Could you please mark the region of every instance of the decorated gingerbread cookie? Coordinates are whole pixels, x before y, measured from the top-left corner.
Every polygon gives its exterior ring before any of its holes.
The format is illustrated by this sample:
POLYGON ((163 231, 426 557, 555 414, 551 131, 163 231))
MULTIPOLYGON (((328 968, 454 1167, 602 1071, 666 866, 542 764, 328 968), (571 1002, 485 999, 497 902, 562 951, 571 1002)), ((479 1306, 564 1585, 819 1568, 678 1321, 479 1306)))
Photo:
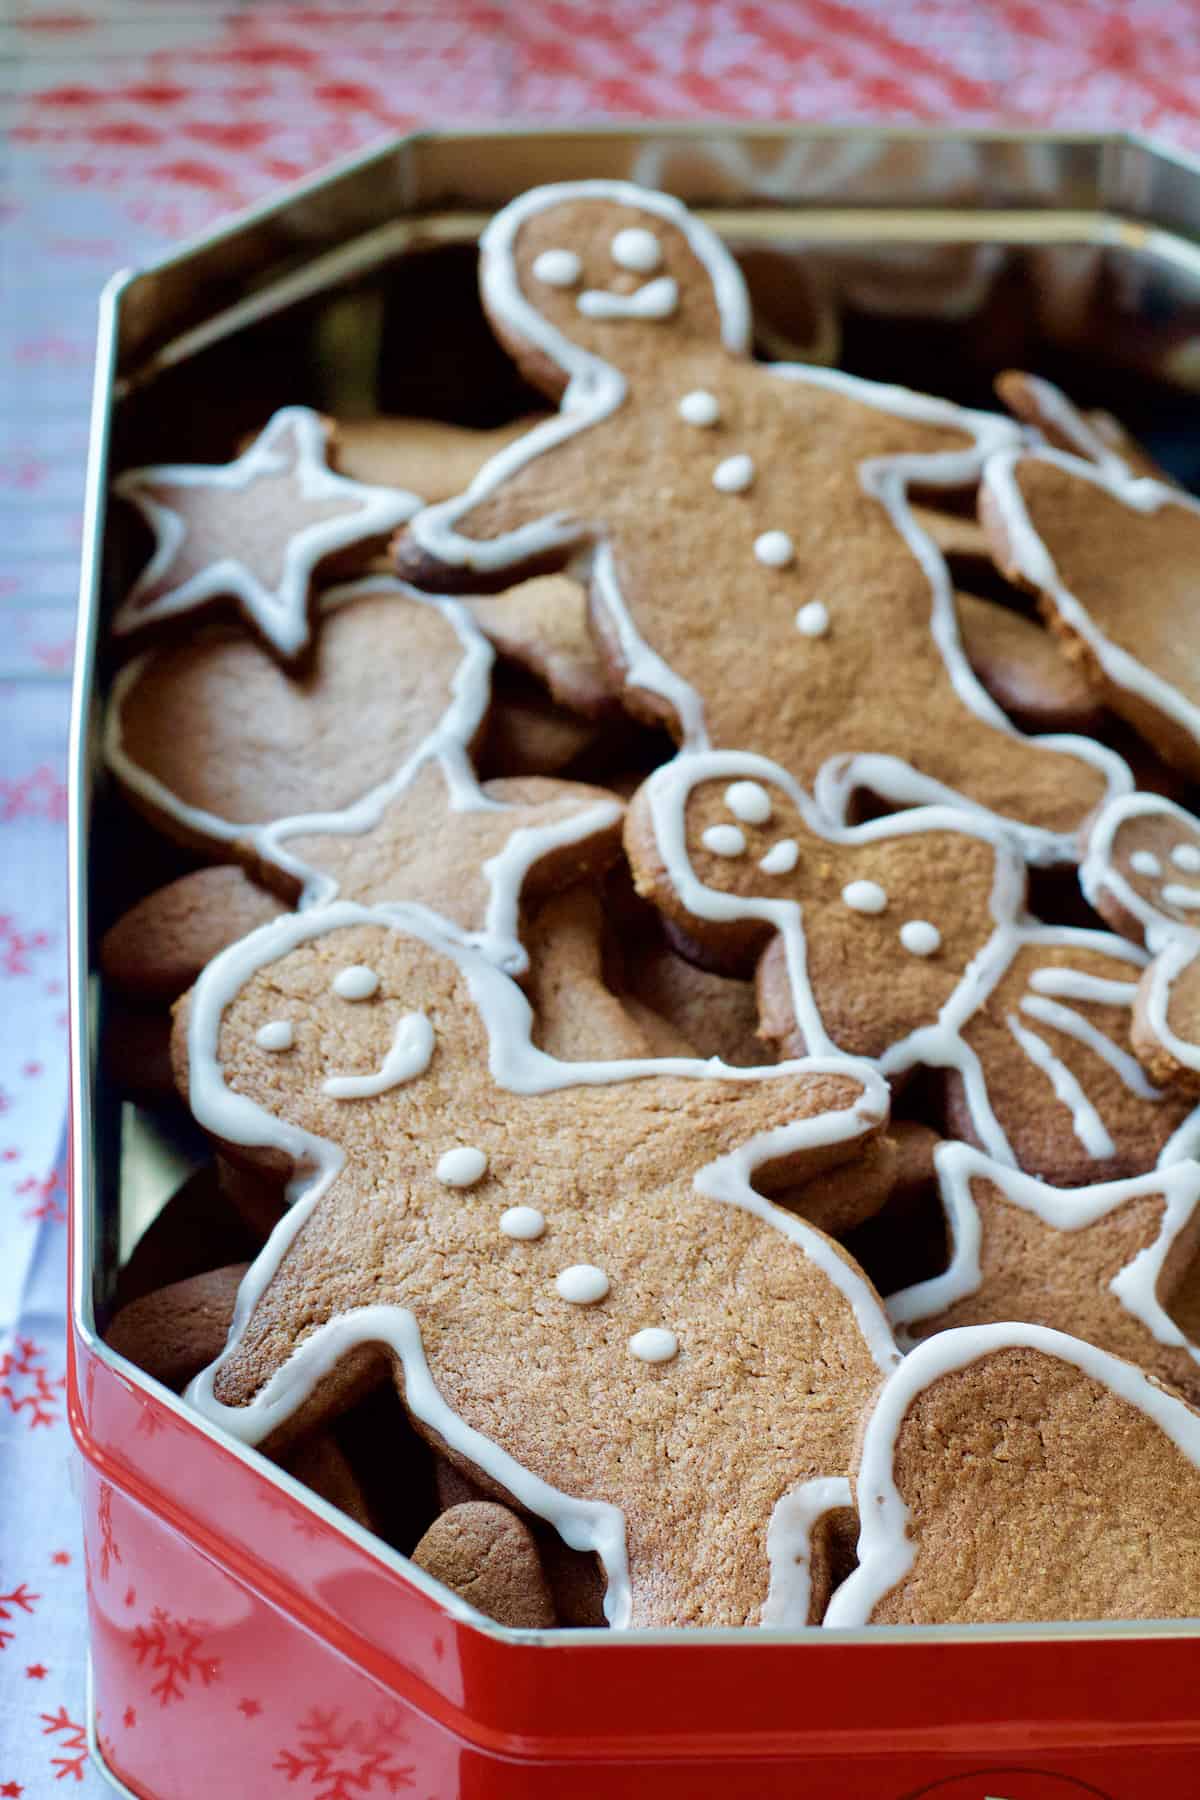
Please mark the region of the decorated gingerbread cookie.
POLYGON ((1193 651, 1195 611, 1193 571, 1200 548, 1200 502, 1165 483, 1097 464, 1055 449, 1019 450, 997 449, 985 466, 979 506, 1001 570, 1035 591, 1068 656, 1079 661, 1102 701, 1134 728, 1163 757, 1195 778, 1200 771, 1200 660, 1193 651))
POLYGON ((1004 405, 1052 448, 1079 456, 1117 479, 1146 476, 1167 482, 1169 476, 1109 412, 1080 409, 1060 387, 1043 377, 1011 369, 997 377, 994 388, 1004 405))
POLYGON ((291 659, 307 647, 312 589, 320 575, 352 555, 361 568, 398 525, 412 516, 421 503, 415 494, 391 487, 371 487, 335 473, 330 466, 330 427, 321 417, 305 407, 287 407, 276 413, 253 443, 232 463, 214 466, 187 464, 158 465, 126 471, 114 482, 114 493, 138 511, 154 537, 153 554, 114 615, 113 631, 122 634, 234 601, 245 619, 276 654, 291 659))
POLYGON ((810 1596, 797 1600, 777 1504, 806 1480, 849 1472, 857 1417, 896 1356, 879 1301, 855 1265, 826 1237, 762 1196, 853 1157, 884 1123, 887 1090, 876 1073, 841 1058, 743 1072, 689 1060, 560 1064, 532 1046, 529 1006, 505 974, 413 908, 364 909, 338 902, 264 927, 209 965, 182 1018, 193 1112, 219 1138, 273 1149, 312 1174, 243 1285, 228 1351, 188 1390, 195 1405, 244 1440, 278 1446, 331 1412, 386 1357, 417 1426, 605 1566, 612 1624, 804 1622, 810 1596))
POLYGON ((1190 1344, 1167 1310, 1200 1244, 1200 1166, 1190 1161, 1136 1179, 1066 1191, 1050 1187, 961 1144, 945 1144, 935 1154, 951 1252, 948 1268, 934 1278, 891 1295, 887 1303, 889 1315, 905 1341, 919 1340, 944 1329, 1014 1320, 1063 1330, 1133 1362, 1195 1401, 1200 1394, 1200 1347, 1190 1344))
POLYGON ((1191 1617, 1200 1609, 1200 1547, 1193 1520, 1200 1501, 1200 1414, 1141 1370, 1081 1340, 1037 1326, 1007 1323, 941 1332, 913 1350, 883 1388, 866 1425, 854 1484, 860 1519, 859 1566, 835 1593, 823 1620, 829 1626, 1191 1617))
POLYGON ((1191 1108, 1156 1091, 1127 1048, 1129 1018, 1145 956, 1122 939, 1084 929, 1043 926, 1025 914, 1025 870, 991 822, 945 808, 919 808, 857 827, 832 828, 786 772, 758 757, 716 752, 683 757, 652 775, 632 803, 626 841, 640 889, 726 970, 756 968, 762 1031, 788 1054, 842 1052, 871 1058, 893 1079, 919 1067, 940 1072, 949 1135, 970 1138, 997 1158, 1069 1187, 1153 1169, 1191 1108))
POLYGON ((1012 422, 824 369, 749 360, 749 306, 740 271, 719 240, 674 199, 621 184, 588 182, 537 189, 507 207, 483 234, 482 295, 495 329, 528 376, 561 402, 561 412, 492 459, 458 499, 423 511, 397 543, 400 570, 429 587, 464 586, 562 562, 580 547, 590 548, 593 622, 628 707, 666 725, 683 746, 757 749, 814 789, 829 817, 843 820, 856 790, 869 789, 895 804, 956 798, 1011 821, 1028 856, 1045 861, 1071 857, 1071 833, 1105 794, 1131 785, 1121 759, 1083 739, 1035 744, 1022 739, 972 674, 960 642, 946 565, 908 506, 908 490, 971 486, 987 453, 1020 441, 1012 422))

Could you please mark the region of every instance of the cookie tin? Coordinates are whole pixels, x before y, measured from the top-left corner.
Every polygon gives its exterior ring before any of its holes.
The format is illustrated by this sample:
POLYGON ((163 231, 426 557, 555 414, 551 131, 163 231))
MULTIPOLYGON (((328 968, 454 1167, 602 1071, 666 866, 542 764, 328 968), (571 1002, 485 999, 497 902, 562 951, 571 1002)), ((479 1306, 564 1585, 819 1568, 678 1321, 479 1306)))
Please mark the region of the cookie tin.
POLYGON ((1183 479, 1200 474, 1200 167, 1129 136, 641 125, 573 132, 433 133, 407 138, 332 171, 145 270, 116 277, 102 298, 76 675, 72 760, 72 1161, 70 1419, 81 1457, 93 1669, 92 1728, 95 1762, 120 1791, 156 1800, 215 1793, 328 1800, 412 1792, 422 1800, 797 1795, 842 1800, 1048 1800, 1192 1793, 1200 1760, 1200 1622, 867 1631, 515 1632, 493 1625, 253 1451, 224 1438, 101 1343, 119 1259, 201 1154, 199 1144, 116 1095, 96 1057, 105 1004, 90 958, 127 864, 97 746, 109 668, 99 629, 120 571, 105 540, 108 467, 178 453, 181 418, 197 461, 290 400, 349 415, 383 409, 495 424, 511 409, 513 377, 482 326, 473 292, 473 239, 491 210, 537 181, 608 175, 668 188, 694 205, 738 249, 755 297, 764 352, 821 359, 984 403, 991 373, 1014 363, 1059 376, 1086 402, 1111 404, 1183 479))

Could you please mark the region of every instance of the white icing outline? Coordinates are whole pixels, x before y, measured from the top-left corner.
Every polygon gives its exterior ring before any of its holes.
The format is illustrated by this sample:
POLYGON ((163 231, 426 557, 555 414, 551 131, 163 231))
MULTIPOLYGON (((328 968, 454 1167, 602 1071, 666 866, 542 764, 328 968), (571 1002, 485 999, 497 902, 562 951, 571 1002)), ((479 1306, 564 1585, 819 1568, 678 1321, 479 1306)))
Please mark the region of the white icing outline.
POLYGON ((241 1283, 225 1351, 188 1386, 187 1397, 207 1418, 247 1444, 263 1442, 352 1347, 369 1342, 388 1346, 404 1366, 408 1407, 465 1458, 507 1489, 528 1510, 550 1521, 572 1548, 595 1551, 607 1573, 606 1615, 616 1628, 628 1624, 631 1604, 622 1512, 611 1504, 578 1500, 550 1487, 452 1413, 435 1389, 422 1349, 418 1322, 406 1307, 376 1306, 333 1317, 308 1337, 245 1406, 225 1406, 213 1394, 214 1379, 236 1349, 259 1300, 304 1225, 348 1160, 338 1145, 276 1117, 248 1096, 228 1088, 217 1056, 223 1012, 253 975, 303 943, 345 926, 373 924, 411 935, 453 960, 465 977, 488 1033, 490 1074, 499 1087, 530 1094, 665 1075, 733 1083, 770 1081, 802 1074, 835 1074, 860 1083, 860 1098, 849 1107, 762 1131, 695 1172, 697 1192, 751 1213, 792 1241, 821 1271, 851 1308, 867 1352, 883 1372, 899 1359, 881 1304, 864 1277, 824 1235, 753 1190, 754 1169, 807 1146, 850 1141, 888 1116, 887 1085, 874 1069, 850 1058, 802 1059, 749 1069, 732 1069, 716 1059, 669 1058, 569 1064, 557 1061, 532 1045, 530 1004, 511 980, 447 925, 420 908, 398 905, 368 908, 336 901, 320 909, 277 918, 224 950, 206 966, 193 991, 188 1023, 189 1099, 199 1124, 231 1144, 281 1149, 296 1165, 299 1192, 241 1283))
POLYGON ((152 622, 181 615, 223 598, 236 598, 249 622, 278 653, 291 658, 308 643, 311 587, 318 565, 333 554, 369 539, 384 536, 410 520, 423 503, 418 496, 405 490, 366 485, 335 472, 329 465, 329 445, 320 415, 306 407, 291 406, 278 410, 250 446, 232 462, 223 465, 161 464, 126 471, 113 482, 112 492, 138 510, 155 536, 153 555, 112 617, 112 631, 121 636, 152 622), (279 586, 269 589, 251 568, 231 555, 219 558, 178 586, 145 604, 142 598, 165 578, 188 533, 185 517, 149 492, 149 488, 208 488, 240 492, 264 477, 293 473, 302 501, 354 500, 357 511, 300 527, 287 544, 279 586), (285 441, 290 438, 295 450, 288 455, 285 441))
POLYGON ((811 1550, 813 1529, 823 1516, 837 1508, 853 1508, 854 1502, 850 1480, 843 1477, 816 1477, 781 1497, 773 1510, 767 1531, 767 1553, 771 1571, 770 1595, 760 1617, 761 1626, 793 1629, 809 1625, 811 1601, 811 1550))
POLYGON ((1047 546, 1034 527, 1019 486, 1017 471, 1020 463, 1040 462, 1059 469, 1102 490, 1130 510, 1148 517, 1171 505, 1200 515, 1200 501, 1170 485, 1146 476, 1121 475, 1066 452, 1046 447, 1036 449, 1004 448, 988 458, 981 476, 981 491, 992 501, 1003 530, 1008 554, 1019 575, 1046 596, 1065 625, 1086 644, 1112 686, 1137 696, 1142 702, 1187 732, 1200 749, 1200 705, 1108 637, 1092 617, 1084 603, 1065 586, 1047 546))
MULTIPOLYGON (((536 457, 614 414, 626 397, 626 379, 616 368, 569 340, 522 294, 513 252, 518 231, 529 218, 550 207, 590 198, 613 202, 668 219, 680 229, 713 282, 724 347, 738 356, 750 355, 750 306, 742 271, 719 238, 673 198, 625 183, 597 181, 549 185, 528 192, 496 215, 482 236, 481 283, 487 308, 509 337, 533 347, 568 376, 559 414, 492 457, 461 496, 425 509, 408 527, 416 545, 444 566, 489 573, 589 541, 595 545, 592 602, 621 653, 626 690, 640 690, 664 699, 674 714, 685 750, 709 748, 702 697, 645 642, 633 621, 618 582, 610 541, 585 519, 554 513, 487 540, 461 535, 457 523, 536 457)), ((1005 446, 1025 443, 1022 427, 1001 415, 971 411, 905 389, 810 366, 779 363, 758 366, 764 379, 785 379, 838 391, 880 411, 958 430, 975 440, 965 451, 903 454, 866 459, 859 469, 863 488, 883 505, 931 585, 930 633, 957 694, 969 711, 1007 736, 1074 757, 1100 771, 1109 794, 1131 790, 1133 777, 1120 756, 1088 739, 1063 733, 1025 738, 981 686, 962 648, 949 572, 941 553, 910 512, 908 485, 959 486, 977 481, 987 459, 1005 446)), ((853 792, 868 786, 904 806, 918 783, 921 801, 945 800, 994 819, 998 816, 941 784, 916 776, 894 757, 848 755, 832 758, 818 773, 813 791, 834 822, 844 824, 853 792)), ((1017 820, 1007 820, 1029 862, 1075 861, 1073 837, 1017 820)))
POLYGON ((934 1334, 911 1351, 883 1387, 866 1426, 855 1485, 861 1526, 858 1567, 835 1592, 823 1622, 828 1629, 867 1625, 880 1602, 905 1580, 916 1562, 919 1544, 910 1536, 911 1514, 896 1485, 893 1463, 897 1435, 908 1409, 932 1383, 996 1352, 1021 1346, 1070 1364, 1152 1419, 1192 1464, 1200 1469, 1200 1418, 1192 1408, 1133 1365, 1064 1333, 1037 1326, 1008 1323, 951 1329, 934 1334))
MULTIPOLYGON (((1065 392, 1049 380, 1022 370, 1021 379, 1034 395, 1041 416, 1068 441, 1073 453, 1094 465, 1106 475, 1120 480, 1139 479, 1130 463, 1101 436, 1065 392)), ((1026 421, 1027 428, 1039 444, 1053 448, 1043 429, 1033 421, 1026 421)))
MULTIPOLYGON (((387 595, 437 610, 453 626, 465 653, 450 683, 450 701, 438 724, 389 777, 339 811, 305 813, 256 824, 231 821, 183 801, 160 780, 133 761, 124 747, 120 726, 124 699, 156 652, 151 651, 127 665, 115 680, 105 721, 104 758, 118 780, 151 807, 207 841, 227 845, 242 858, 249 851, 257 863, 281 870, 299 885, 298 909, 322 905, 339 896, 337 880, 294 854, 288 847, 291 839, 331 834, 362 835, 377 828, 387 810, 431 762, 437 762, 447 788, 447 804, 453 811, 519 811, 483 793, 466 750, 482 726, 490 701, 490 677, 495 653, 465 604, 455 599, 425 594, 389 576, 379 575, 329 590, 320 601, 321 616, 371 596, 387 595)), ((551 851, 577 843, 619 822, 624 808, 615 799, 582 806, 579 812, 542 826, 522 826, 480 870, 489 889, 485 920, 472 939, 501 966, 517 974, 528 968, 528 957, 519 940, 520 892, 529 871, 551 851)))
POLYGON ((1136 1198, 1161 1195, 1165 1203, 1158 1235, 1126 1264, 1108 1285, 1123 1308, 1161 1344, 1182 1348, 1200 1365, 1200 1348, 1188 1339, 1158 1300, 1157 1284, 1170 1249, 1200 1203, 1200 1163, 1179 1163, 1166 1170, 1064 1191, 988 1158, 984 1153, 962 1143, 942 1143, 934 1152, 934 1163, 951 1246, 950 1264, 942 1274, 895 1292, 884 1303, 902 1347, 909 1348, 913 1341, 905 1327, 942 1315, 961 1300, 979 1291, 983 1280, 980 1259, 984 1228, 971 1186, 974 1180, 986 1180, 999 1188, 1007 1201, 1065 1235, 1091 1226, 1136 1198))
MULTIPOLYGON (((995 929, 967 967, 933 1024, 918 1027, 889 1046, 873 1063, 889 1078, 918 1066, 955 1070, 961 1078, 971 1119, 986 1151, 997 1160, 1015 1165, 1015 1155, 993 1109, 980 1057, 961 1035, 1024 947, 1036 945, 1089 949, 1130 965, 1139 977, 1147 959, 1143 951, 1112 933, 1043 924, 1025 912, 1025 868, 1011 837, 987 814, 946 807, 918 807, 852 827, 834 825, 785 769, 749 752, 706 752, 677 757, 651 774, 644 786, 658 853, 679 903, 694 917, 719 923, 758 918, 773 927, 783 940, 795 1024, 810 1055, 838 1054, 808 980, 803 913, 798 901, 761 895, 742 896, 703 884, 691 866, 686 835, 687 798, 699 783, 751 778, 783 790, 814 837, 849 848, 936 829, 988 842, 995 858, 990 909, 995 929)), ((1076 1078, 1034 1032, 1009 1019, 1013 1035, 1092 1139, 1090 1154, 1100 1155, 1097 1118, 1076 1078)), ((1075 970, 1034 971, 1030 985, 1085 1001, 1132 1006, 1137 982, 1118 983, 1075 970)), ((1188 1154, 1191 1139, 1174 1134, 1158 1165, 1188 1154)), ((1086 1019, 1069 1034, 1090 1048, 1086 1019)), ((1107 1055, 1104 1059, 1130 1087, 1129 1072, 1107 1055)), ((1200 1133, 1200 1107, 1194 1129, 1200 1133)))
POLYGON ((1139 791, 1110 800, 1096 815, 1089 829, 1079 872, 1080 885, 1087 900, 1096 910, 1103 910, 1103 900, 1110 896, 1115 905, 1136 920, 1142 930, 1142 940, 1152 953, 1181 931, 1189 931, 1188 923, 1160 910, 1137 890, 1120 865, 1115 851, 1120 827, 1134 819, 1157 817, 1173 819, 1191 840, 1200 840, 1200 820, 1166 797, 1139 791))
POLYGON ((1171 992, 1175 981, 1200 955, 1200 933, 1180 932, 1165 944, 1153 960, 1144 979, 1143 992, 1146 1024, 1157 1040, 1171 1057, 1184 1068, 1200 1073, 1200 1044, 1181 1038, 1169 1024, 1171 992))

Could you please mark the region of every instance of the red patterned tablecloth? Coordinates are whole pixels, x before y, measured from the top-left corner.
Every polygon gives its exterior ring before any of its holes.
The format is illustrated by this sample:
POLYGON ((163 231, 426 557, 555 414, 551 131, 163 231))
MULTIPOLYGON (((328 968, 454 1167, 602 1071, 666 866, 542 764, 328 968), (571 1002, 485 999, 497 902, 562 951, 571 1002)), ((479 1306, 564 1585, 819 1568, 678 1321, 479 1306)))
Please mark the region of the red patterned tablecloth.
MULTIPOLYGON (((0 1800, 104 1788, 86 1750, 83 1579, 64 1406, 64 755, 95 295, 104 276, 330 160, 421 121, 637 116, 1047 123, 1152 129, 1185 146, 1200 147, 1200 11, 1172 0, 762 0, 400 0, 225 6, 205 0, 11 0, 0 28, 0 116, 7 177, 0 189, 0 560, 0 1800)), ((187 1686, 159 1684, 147 1656, 145 1707, 186 1704, 187 1686)))

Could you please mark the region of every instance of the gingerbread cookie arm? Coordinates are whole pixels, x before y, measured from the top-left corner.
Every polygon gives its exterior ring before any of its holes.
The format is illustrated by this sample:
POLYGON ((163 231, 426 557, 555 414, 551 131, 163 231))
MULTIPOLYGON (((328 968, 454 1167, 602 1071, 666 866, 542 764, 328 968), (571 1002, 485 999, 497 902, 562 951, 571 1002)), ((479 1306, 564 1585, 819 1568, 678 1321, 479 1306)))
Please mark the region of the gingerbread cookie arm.
POLYGON ((1081 459, 1049 448, 1035 451, 1001 450, 987 460, 980 491, 980 512, 1002 572, 1037 592, 1068 654, 1079 659, 1103 700, 1164 756, 1193 775, 1200 773, 1200 688, 1179 654, 1195 615, 1190 573, 1200 544, 1200 502, 1161 482, 1110 475, 1081 459), (1142 597, 1149 591, 1157 596, 1149 611, 1142 597))
POLYGON ((825 1627, 860 1627, 868 1623, 951 1623, 1026 1620, 1190 1616, 1200 1604, 1200 1563, 1192 1535, 1171 1530, 1172 1496, 1187 1518, 1200 1492, 1200 1414, 1133 1365, 1064 1333, 1035 1326, 1005 1323, 940 1332, 911 1351, 881 1392, 867 1423, 854 1485, 862 1525, 858 1568, 836 1591, 824 1618, 825 1627), (1079 1558, 1074 1521, 1082 1504, 1093 1522, 1089 1557, 1079 1558), (1117 1471, 1111 1461, 1113 1444, 1123 1445, 1117 1471), (973 1520, 964 1545, 961 1522, 973 1520))
POLYGON ((1134 1179, 1069 1190, 1056 1189, 961 1144, 946 1144, 936 1152, 935 1161, 952 1254, 945 1273, 892 1295, 885 1304, 902 1343, 909 1345, 940 1330, 1013 1319, 1063 1330, 1122 1356, 1194 1397, 1200 1390, 1200 1353, 1164 1310, 1194 1254, 1199 1233, 1200 1168, 1188 1163, 1134 1179))

